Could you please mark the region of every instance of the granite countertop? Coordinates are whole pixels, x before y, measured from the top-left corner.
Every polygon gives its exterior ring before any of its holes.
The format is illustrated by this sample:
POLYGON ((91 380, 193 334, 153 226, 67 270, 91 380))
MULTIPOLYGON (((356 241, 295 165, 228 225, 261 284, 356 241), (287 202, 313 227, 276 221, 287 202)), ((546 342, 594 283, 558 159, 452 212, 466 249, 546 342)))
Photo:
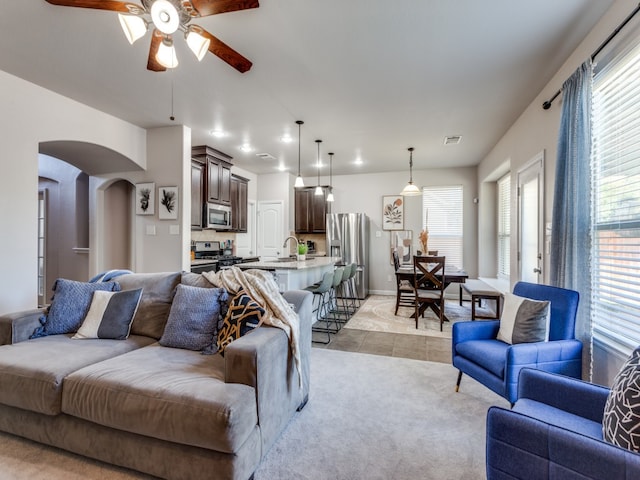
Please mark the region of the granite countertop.
POLYGON ((295 258, 278 260, 261 260, 257 262, 244 263, 236 265, 238 267, 244 269, 252 269, 250 268, 269 270, 299 270, 308 269, 333 265, 341 261, 341 257, 318 256, 309 258, 303 261, 297 261, 295 258))
POLYGON ((216 264, 218 260, 210 259, 195 259, 190 261, 191 266, 195 266, 209 264, 216 264))

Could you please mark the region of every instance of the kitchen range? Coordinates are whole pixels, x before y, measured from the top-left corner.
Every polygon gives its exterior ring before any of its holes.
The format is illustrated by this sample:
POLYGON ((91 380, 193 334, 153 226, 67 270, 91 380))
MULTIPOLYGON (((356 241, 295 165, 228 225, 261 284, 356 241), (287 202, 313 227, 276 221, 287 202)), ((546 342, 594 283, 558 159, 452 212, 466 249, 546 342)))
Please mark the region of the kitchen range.
POLYGON ((218 271, 224 268, 228 268, 232 266, 243 262, 243 257, 233 256, 231 243, 215 241, 196 241, 192 246, 192 250, 194 254, 191 264, 191 272, 196 273, 200 273, 208 271, 218 271))

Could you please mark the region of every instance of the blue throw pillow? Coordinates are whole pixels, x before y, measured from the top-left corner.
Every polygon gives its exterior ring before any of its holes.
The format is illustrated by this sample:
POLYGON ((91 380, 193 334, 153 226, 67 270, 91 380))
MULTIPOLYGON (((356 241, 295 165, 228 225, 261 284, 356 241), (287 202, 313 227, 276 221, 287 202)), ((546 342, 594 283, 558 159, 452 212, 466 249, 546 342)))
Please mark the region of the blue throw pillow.
POLYGON ((203 288, 179 284, 171 306, 168 319, 162 336, 159 342, 162 346, 199 351, 208 354, 217 353, 217 342, 218 324, 223 318, 222 314, 228 298, 227 290, 220 288, 203 288))
POLYGON ((74 333, 79 329, 89 309, 94 292, 98 290, 105 291, 119 291, 121 286, 116 282, 109 282, 87 283, 64 279, 57 279, 53 287, 54 295, 46 314, 39 319, 42 326, 36 329, 30 338, 35 338, 50 335, 74 333))

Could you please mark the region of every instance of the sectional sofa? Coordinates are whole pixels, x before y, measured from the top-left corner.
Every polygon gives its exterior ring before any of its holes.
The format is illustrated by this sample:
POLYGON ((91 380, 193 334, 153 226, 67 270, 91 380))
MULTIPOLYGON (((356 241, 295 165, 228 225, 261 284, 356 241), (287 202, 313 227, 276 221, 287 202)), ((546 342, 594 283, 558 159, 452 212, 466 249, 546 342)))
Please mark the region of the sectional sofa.
POLYGON ((142 288, 142 296, 127 339, 74 339, 70 333, 29 338, 40 325, 41 309, 0 316, 0 430, 82 455, 167 479, 190 480, 201 478, 248 479, 297 410, 304 406, 309 392, 309 359, 311 344, 311 293, 299 291, 284 292, 284 297, 297 311, 300 322, 299 343, 302 383, 293 362, 288 337, 282 329, 264 325, 228 344, 224 354, 205 355, 198 351, 163 346, 159 342, 176 287, 180 284, 203 288, 211 285, 199 275, 183 272, 153 274, 129 274, 116 278, 122 290, 142 288))

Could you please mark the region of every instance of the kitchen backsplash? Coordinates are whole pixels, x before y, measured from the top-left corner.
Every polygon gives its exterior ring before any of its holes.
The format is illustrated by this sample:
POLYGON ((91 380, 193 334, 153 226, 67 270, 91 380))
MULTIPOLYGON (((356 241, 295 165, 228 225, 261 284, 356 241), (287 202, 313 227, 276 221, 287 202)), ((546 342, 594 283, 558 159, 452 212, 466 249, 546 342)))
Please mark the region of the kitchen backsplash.
POLYGON ((203 230, 199 231, 193 230, 191 232, 191 242, 200 241, 223 241, 232 240, 235 244, 236 233, 224 232, 218 232, 211 230, 203 230))

